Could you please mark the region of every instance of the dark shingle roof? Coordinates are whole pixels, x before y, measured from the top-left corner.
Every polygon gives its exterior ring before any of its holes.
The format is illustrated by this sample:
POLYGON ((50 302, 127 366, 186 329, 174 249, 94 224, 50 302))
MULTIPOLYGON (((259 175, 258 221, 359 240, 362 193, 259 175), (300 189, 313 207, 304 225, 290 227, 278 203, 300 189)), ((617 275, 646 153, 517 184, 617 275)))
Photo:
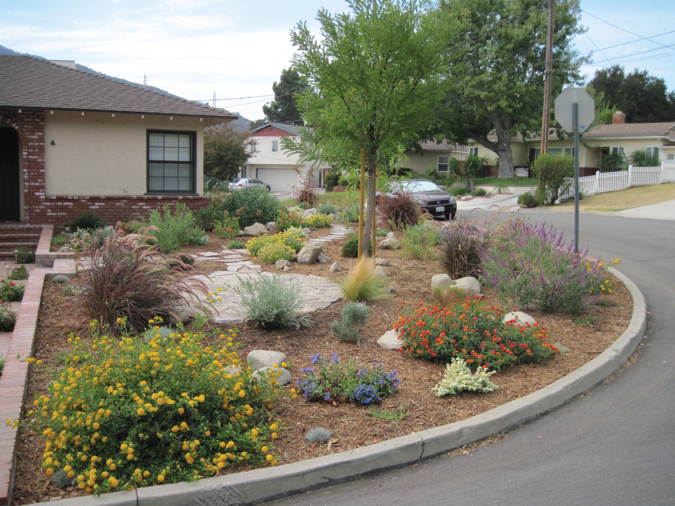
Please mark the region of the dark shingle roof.
POLYGON ((643 123, 627 123, 619 124, 597 125, 584 134, 584 139, 602 139, 640 137, 667 137, 674 132, 670 129, 675 126, 675 121, 669 122, 643 123))
POLYGON ((450 144, 445 139, 440 142, 434 141, 426 141, 421 143, 421 148, 428 151, 449 151, 468 152, 468 145, 450 144))
POLYGON ((274 122, 269 122, 262 125, 252 130, 251 129, 251 133, 256 132, 270 126, 273 126, 280 129, 288 132, 294 135, 300 135, 300 130, 301 126, 291 124, 274 122))
POLYGON ((24 55, 0 55, 0 106, 25 107, 114 112, 127 112, 153 114, 169 114, 179 116, 197 116, 221 118, 235 118, 238 116, 226 111, 176 97, 165 95, 139 87, 114 81, 114 80, 65 67, 51 62, 24 55))

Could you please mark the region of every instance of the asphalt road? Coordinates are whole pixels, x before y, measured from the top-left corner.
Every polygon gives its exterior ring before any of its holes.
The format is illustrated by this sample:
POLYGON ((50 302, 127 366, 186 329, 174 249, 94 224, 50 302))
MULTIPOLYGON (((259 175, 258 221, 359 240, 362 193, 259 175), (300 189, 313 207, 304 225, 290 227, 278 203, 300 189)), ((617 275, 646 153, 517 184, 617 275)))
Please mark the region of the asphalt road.
MULTIPOLYGON (((590 245, 589 255, 605 259, 622 258, 618 269, 634 281, 645 296, 649 313, 647 332, 634 362, 613 375, 610 380, 552 412, 508 433, 499 441, 476 448, 467 455, 434 458, 412 466, 267 503, 277 505, 462 505, 466 504, 497 505, 656 505, 675 504, 675 222, 583 214, 581 218, 580 245, 590 245)), ((566 238, 573 239, 573 215, 522 212, 533 220, 545 221, 565 230, 566 238)), ((471 218, 485 217, 489 214, 472 212, 471 218)))

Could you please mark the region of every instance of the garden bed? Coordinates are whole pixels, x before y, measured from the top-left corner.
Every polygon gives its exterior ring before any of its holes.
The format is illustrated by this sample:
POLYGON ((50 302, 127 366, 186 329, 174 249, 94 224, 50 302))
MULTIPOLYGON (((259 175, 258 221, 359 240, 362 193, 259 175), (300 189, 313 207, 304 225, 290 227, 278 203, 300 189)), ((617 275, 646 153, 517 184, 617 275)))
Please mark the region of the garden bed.
MULTIPOLYGON (((372 311, 359 346, 338 341, 329 329, 330 322, 339 318, 344 301, 308 315, 313 323, 310 328, 261 331, 251 324, 241 325, 238 340, 243 347, 238 350, 241 358, 254 348, 286 352, 293 382, 284 389, 288 392, 302 376, 301 369, 310 365, 313 355, 321 353, 325 356, 335 353, 344 361, 349 357, 365 362, 383 363, 385 371, 396 370, 401 381, 398 393, 372 408, 349 404, 308 403, 300 398, 292 400, 290 394, 279 400, 275 408, 283 423, 273 450, 281 465, 351 449, 468 418, 533 392, 561 378, 597 356, 619 337, 628 325, 632 310, 632 301, 626 288, 615 279, 613 293, 601 296, 605 303, 594 307, 580 316, 552 315, 528 311, 547 331, 550 341, 570 350, 540 365, 517 365, 490 377, 500 388, 489 394, 466 393, 439 398, 430 390, 442 377, 444 366, 402 357, 400 353, 383 349, 375 341, 397 321, 402 303, 415 308, 419 302, 430 302, 430 277, 444 271, 438 260, 412 260, 404 257, 400 251, 378 251, 377 257, 389 259, 392 265, 386 268, 387 284, 395 286, 395 293, 382 302, 368 304, 372 311), (328 443, 309 443, 303 436, 313 427, 325 427, 334 434, 328 443)), ((67 334, 73 331, 86 335, 89 323, 79 317, 74 298, 62 295, 62 285, 46 281, 38 325, 34 356, 46 365, 59 366, 67 349, 67 334)), ((13 500, 16 505, 81 495, 81 491, 60 489, 52 485, 41 467, 44 444, 42 437, 31 429, 23 429, 19 437, 18 460, 13 500)), ((293 265, 293 273, 319 275, 338 282, 357 261, 340 257, 341 241, 324 244, 324 251, 331 261, 339 260, 344 268, 342 273, 329 272, 329 264, 293 265)), ((32 368, 25 405, 31 407, 35 397, 43 393, 50 378, 43 368, 32 368)), ((210 234, 210 245, 184 248, 183 252, 218 251, 227 243, 210 234)), ((209 273, 223 268, 223 264, 205 261, 196 266, 199 270, 209 273)), ((245 471, 247 467, 225 467, 224 472, 245 471)), ((485 295, 491 302, 496 303, 495 294, 486 288, 485 295)), ((313 236, 326 235, 326 230, 312 232, 313 236)), ((274 266, 262 266, 265 271, 274 270, 274 266)))

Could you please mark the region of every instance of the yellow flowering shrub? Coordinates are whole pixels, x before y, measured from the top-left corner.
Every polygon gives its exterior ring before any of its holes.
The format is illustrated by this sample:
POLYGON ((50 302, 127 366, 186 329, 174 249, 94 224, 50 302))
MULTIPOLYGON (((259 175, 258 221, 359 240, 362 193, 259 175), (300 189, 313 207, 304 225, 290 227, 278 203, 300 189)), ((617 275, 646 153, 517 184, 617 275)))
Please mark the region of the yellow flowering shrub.
POLYGON ((272 235, 265 234, 249 240, 246 246, 247 251, 254 256, 257 256, 262 248, 271 244, 282 244, 289 247, 296 252, 301 250, 305 242, 304 238, 293 232, 286 231, 272 235))
MULTIPOLYGON (((164 338, 158 333, 147 343, 126 333, 116 339, 100 333, 94 323, 90 341, 72 335, 68 340, 72 348, 66 359, 66 364, 49 386, 48 393, 36 399, 32 420, 39 425, 46 442, 42 466, 49 477, 61 469, 80 488, 90 493, 193 480, 215 475, 222 467, 238 465, 277 465, 277 459, 270 452, 271 444, 278 434, 278 425, 271 410, 279 389, 276 372, 270 372, 266 380, 253 381, 250 368, 240 361, 235 346, 236 331, 232 330, 209 339, 202 333, 176 333, 164 338)), ((127 329, 123 319, 119 326, 127 329)))
POLYGON ((332 223, 332 217, 325 214, 317 213, 312 215, 305 219, 305 224, 310 227, 315 228, 325 228, 329 227, 332 223))

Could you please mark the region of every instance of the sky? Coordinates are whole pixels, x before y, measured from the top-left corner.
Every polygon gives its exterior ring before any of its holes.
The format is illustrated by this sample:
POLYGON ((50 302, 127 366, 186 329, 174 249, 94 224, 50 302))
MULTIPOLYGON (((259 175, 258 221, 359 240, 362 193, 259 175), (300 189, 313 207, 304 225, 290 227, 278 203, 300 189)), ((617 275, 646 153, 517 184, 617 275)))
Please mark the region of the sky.
MULTIPOLYGON (((349 7, 345 0, 297 0, 290 2, 263 0, 38 0, 0 0, 0 44, 15 51, 57 60, 71 60, 109 75, 140 83, 146 78, 147 83, 188 99, 212 102, 215 93, 217 106, 242 115, 252 120, 264 117, 261 106, 273 98, 272 85, 289 65, 294 52, 289 33, 300 21, 306 21, 312 33, 319 36, 320 27, 315 14, 322 7, 331 13, 347 12, 349 7)), ((675 91, 675 11, 671 0, 581 0, 582 24, 588 28, 587 33, 576 38, 574 44, 583 55, 592 51, 593 63, 581 69, 591 79, 596 70, 616 64, 624 66, 627 73, 637 68, 664 79, 669 91, 675 91)))

